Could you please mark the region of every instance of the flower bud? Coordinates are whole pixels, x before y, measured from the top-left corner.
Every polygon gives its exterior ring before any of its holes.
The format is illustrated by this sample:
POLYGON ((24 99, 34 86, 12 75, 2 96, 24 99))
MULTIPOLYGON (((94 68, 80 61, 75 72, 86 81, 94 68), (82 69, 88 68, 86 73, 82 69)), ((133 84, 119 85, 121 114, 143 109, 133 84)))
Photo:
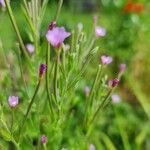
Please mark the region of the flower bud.
POLYGON ((44 135, 42 135, 41 138, 41 143, 44 144, 47 142, 47 137, 44 135))
POLYGON ((17 106, 19 101, 19 98, 15 96, 9 96, 8 101, 9 106, 13 108, 17 106))
POLYGON ((39 68, 39 76, 40 78, 45 74, 47 67, 45 64, 41 64, 39 68))
POLYGON ((119 83, 119 79, 115 78, 116 79, 109 80, 108 83, 109 87, 113 88, 117 86, 119 83))

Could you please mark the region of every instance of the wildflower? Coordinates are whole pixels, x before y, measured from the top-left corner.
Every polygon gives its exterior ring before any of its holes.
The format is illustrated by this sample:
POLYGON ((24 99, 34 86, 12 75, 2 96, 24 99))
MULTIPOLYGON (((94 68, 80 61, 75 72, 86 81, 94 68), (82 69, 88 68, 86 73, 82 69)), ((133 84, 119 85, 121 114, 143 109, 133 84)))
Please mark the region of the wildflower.
POLYGON ((116 94, 114 94, 110 97, 112 98, 112 102, 115 103, 119 103, 120 101, 120 96, 116 94))
POLYGON ((85 86, 84 89, 84 94, 87 98, 88 97, 90 92, 90 88, 87 86, 85 86))
POLYGON ((0 0, 0 6, 5 7, 5 3, 4 0, 0 0))
POLYGON ((39 68, 39 74, 40 78, 43 76, 46 70, 47 66, 45 64, 41 64, 39 68))
POLYGON ((92 144, 89 145, 89 150, 96 150, 95 146, 92 144))
POLYGON ((15 96, 9 96, 8 101, 9 106, 13 108, 17 106, 19 102, 19 98, 15 96))
POLYGON ((41 138, 41 142, 42 144, 46 144, 47 140, 47 137, 44 135, 42 135, 41 138))
POLYGON ((52 29, 56 27, 56 22, 54 21, 52 21, 49 25, 48 30, 54 30, 52 29))
POLYGON ((108 83, 109 87, 114 88, 112 87, 116 87, 119 83, 119 79, 115 78, 116 79, 109 80, 108 83))
POLYGON ((34 51, 34 45, 30 43, 28 44, 26 44, 26 48, 29 53, 32 54, 34 51))
POLYGON ((107 65, 111 63, 113 61, 112 57, 104 55, 102 55, 101 58, 101 62, 103 65, 107 65))
POLYGON ((124 72, 126 68, 126 64, 120 64, 119 67, 119 72, 122 73, 124 72))
POLYGON ((65 28, 63 27, 55 27, 53 28, 47 32, 46 37, 49 43, 55 48, 59 48, 62 44, 66 38, 70 36, 70 33, 65 31, 65 28))
POLYGON ((96 26, 95 29, 95 35, 98 37, 102 37, 106 35, 106 29, 100 26, 96 26))

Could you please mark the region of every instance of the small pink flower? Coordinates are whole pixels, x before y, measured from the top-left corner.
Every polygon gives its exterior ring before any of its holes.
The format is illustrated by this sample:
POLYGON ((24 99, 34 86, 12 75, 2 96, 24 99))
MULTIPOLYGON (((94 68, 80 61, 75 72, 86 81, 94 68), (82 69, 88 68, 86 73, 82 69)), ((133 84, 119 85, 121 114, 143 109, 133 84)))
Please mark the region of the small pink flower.
POLYGON ((89 150, 96 150, 95 146, 92 144, 89 145, 89 150))
POLYGON ((29 53, 32 54, 34 52, 34 48, 35 49, 33 44, 29 43, 30 44, 26 44, 26 48, 29 53))
POLYGON ((45 64, 41 64, 39 68, 39 74, 40 78, 43 76, 46 71, 47 67, 45 64))
POLYGON ((102 37, 106 35, 106 29, 100 26, 96 26, 95 29, 95 35, 98 37, 102 37))
POLYGON ((47 142, 47 137, 44 135, 42 135, 41 138, 41 143, 44 144, 47 142))
POLYGON ((112 57, 104 55, 102 55, 101 58, 101 62, 103 65, 107 65, 111 63, 113 61, 112 57))
POLYGON ((85 86, 84 89, 84 94, 87 98, 88 97, 90 92, 90 88, 87 86, 85 86))
POLYGON ((5 7, 5 3, 4 0, 0 0, 0 6, 5 7))
POLYGON ((122 73, 124 72, 126 68, 126 64, 120 64, 119 67, 119 72, 122 73))
POLYGON ((66 32, 64 27, 56 27, 51 30, 48 30, 47 35, 46 33, 46 37, 49 43, 55 48, 59 48, 62 44, 66 38, 70 36, 70 33, 68 32, 66 32))
POLYGON ((19 98, 15 96, 9 96, 8 101, 9 106, 12 107, 12 108, 17 106, 19 102, 19 98))
POLYGON ((110 88, 116 87, 119 83, 119 79, 115 78, 115 79, 110 80, 109 79, 108 84, 110 88))
POLYGON ((114 94, 110 97, 112 98, 112 102, 115 103, 119 103, 120 101, 120 96, 116 94, 114 94))

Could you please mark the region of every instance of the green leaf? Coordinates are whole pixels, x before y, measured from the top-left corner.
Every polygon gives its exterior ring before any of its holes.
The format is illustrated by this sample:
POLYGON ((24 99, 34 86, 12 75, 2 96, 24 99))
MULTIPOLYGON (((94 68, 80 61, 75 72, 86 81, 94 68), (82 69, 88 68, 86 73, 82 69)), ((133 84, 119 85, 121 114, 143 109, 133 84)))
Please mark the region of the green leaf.
POLYGON ((0 131, 0 137, 4 139, 6 141, 11 141, 12 140, 11 135, 11 133, 5 129, 1 128, 0 131))

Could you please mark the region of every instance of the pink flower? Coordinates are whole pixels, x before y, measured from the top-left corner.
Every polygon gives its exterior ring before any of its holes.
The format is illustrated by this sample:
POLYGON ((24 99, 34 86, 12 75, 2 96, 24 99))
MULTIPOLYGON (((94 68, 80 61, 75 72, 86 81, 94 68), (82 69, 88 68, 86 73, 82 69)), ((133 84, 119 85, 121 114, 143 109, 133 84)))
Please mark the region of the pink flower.
POLYGON ((101 58, 101 62, 103 65, 107 65, 111 63, 113 61, 112 57, 104 55, 102 55, 101 58))
POLYGON ((39 74, 40 78, 43 76, 46 71, 47 67, 45 64, 41 64, 39 68, 39 74))
POLYGON ((55 48, 59 48, 62 44, 66 38, 70 36, 70 33, 65 31, 65 28, 63 27, 55 27, 51 30, 48 30, 47 35, 46 33, 46 37, 49 43, 55 48))
POLYGON ((115 103, 119 103, 120 101, 120 96, 116 94, 114 94, 110 97, 112 98, 112 102, 115 103))
POLYGON ((44 144, 47 142, 47 137, 44 135, 42 135, 41 138, 41 143, 44 144))
POLYGON ((106 29, 100 26, 96 26, 95 29, 95 35, 98 37, 102 37, 106 35, 106 29))
POLYGON ((0 0, 0 6, 5 7, 5 3, 4 0, 0 0))
POLYGON ((124 72, 126 68, 126 64, 120 64, 119 67, 119 72, 122 73, 124 72))
POLYGON ((85 86, 84 89, 84 94, 87 98, 88 97, 90 92, 90 88, 87 86, 85 86))
POLYGON ((12 108, 17 106, 19 102, 19 98, 15 96, 9 96, 8 101, 9 106, 12 107, 12 108))
POLYGON ((89 145, 89 150, 96 150, 95 146, 92 144, 89 145))
POLYGON ((34 51, 34 45, 30 43, 28 44, 26 44, 26 48, 29 53, 32 54, 34 51))
POLYGON ((108 85, 111 89, 112 88, 116 87, 119 83, 119 79, 116 78, 108 81, 108 85))

